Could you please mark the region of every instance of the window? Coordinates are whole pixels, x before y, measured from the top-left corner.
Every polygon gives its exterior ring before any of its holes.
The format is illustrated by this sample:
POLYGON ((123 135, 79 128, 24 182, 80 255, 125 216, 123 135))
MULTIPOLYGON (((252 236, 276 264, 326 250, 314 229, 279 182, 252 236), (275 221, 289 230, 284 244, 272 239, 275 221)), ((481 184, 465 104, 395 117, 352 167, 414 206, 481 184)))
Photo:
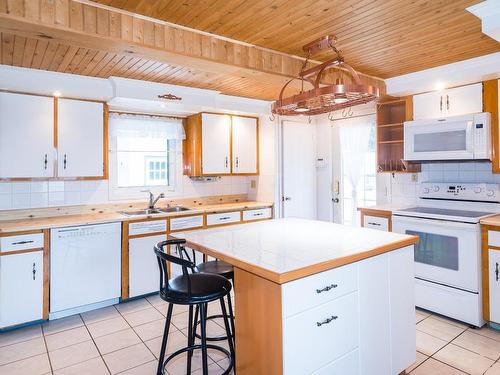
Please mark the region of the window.
POLYGON ((144 195, 143 191, 147 189, 159 192, 175 191, 181 168, 182 158, 180 146, 180 141, 183 137, 183 129, 181 121, 143 116, 121 115, 111 115, 110 120, 110 196, 122 199, 135 197, 144 195))

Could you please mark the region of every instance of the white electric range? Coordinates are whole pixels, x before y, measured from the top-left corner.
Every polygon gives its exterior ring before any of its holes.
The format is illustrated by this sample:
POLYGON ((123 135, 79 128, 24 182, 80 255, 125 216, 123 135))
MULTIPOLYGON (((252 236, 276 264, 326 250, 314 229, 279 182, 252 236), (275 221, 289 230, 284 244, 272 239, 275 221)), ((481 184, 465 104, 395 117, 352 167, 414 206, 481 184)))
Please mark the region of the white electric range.
POLYGON ((403 209, 393 212, 393 232, 419 235, 420 241, 415 246, 415 266, 416 306, 480 327, 484 324, 482 316, 481 267, 481 240, 480 219, 500 212, 500 186, 496 184, 452 183, 422 183, 420 189, 419 206, 403 209))

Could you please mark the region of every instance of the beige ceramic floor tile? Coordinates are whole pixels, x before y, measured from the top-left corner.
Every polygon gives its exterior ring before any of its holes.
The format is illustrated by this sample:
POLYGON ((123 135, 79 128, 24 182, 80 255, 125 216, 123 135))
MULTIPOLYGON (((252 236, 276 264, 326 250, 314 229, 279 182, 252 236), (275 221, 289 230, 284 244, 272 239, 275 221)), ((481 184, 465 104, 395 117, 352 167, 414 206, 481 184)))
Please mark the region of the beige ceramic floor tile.
POLYGON ((53 370, 58 370, 70 366, 83 362, 87 361, 94 358, 99 357, 99 353, 93 341, 88 341, 63 348, 49 353, 50 358, 53 370))
POLYGON ((120 315, 114 306, 107 307, 83 313, 81 315, 85 323, 85 324, 89 324, 105 320, 119 317, 120 315))
POLYGON ((452 366, 472 375, 481 375, 495 362, 472 352, 457 346, 453 344, 449 344, 433 356, 436 359, 452 366))
POLYGON ((0 333, 0 347, 34 339, 42 336, 41 324, 37 324, 30 326, 21 328, 13 330, 8 332, 0 333))
POLYGON ((406 369, 407 373, 411 372, 413 370, 429 358, 428 356, 423 354, 419 352, 416 352, 416 360, 414 364, 406 369))
POLYGON ((6 346, 0 348, 0 365, 2 365, 37 355, 42 354, 46 352, 46 348, 45 343, 43 337, 37 338, 6 346))
POLYGON ((0 374, 5 375, 39 375, 43 374, 50 373, 51 370, 48 356, 45 352, 44 354, 38 355, 14 362, 8 364, 0 367, 0 374))
MULTIPOLYGON (((164 332, 165 322, 165 318, 160 319, 134 327, 135 331, 143 341, 151 340, 151 339, 162 336, 164 332)), ((175 326, 172 323, 170 326, 170 332, 177 330, 175 326)))
MULTIPOLYGON (((172 353, 177 350, 187 346, 187 337, 180 331, 175 331, 170 333, 167 342, 167 346, 166 353, 168 354, 172 353)), ((161 348, 161 344, 163 337, 158 337, 151 340, 146 341, 145 343, 157 359, 161 348)))
POLYGON ((91 337, 87 330, 88 329, 84 326, 75 328, 68 330, 59 332, 45 337, 47 347, 48 351, 52 351, 68 346, 76 344, 82 342, 86 341, 91 340, 91 337))
POLYGON ((123 314, 134 312, 142 310, 149 308, 153 307, 152 306, 145 298, 140 298, 142 299, 139 299, 115 305, 115 306, 120 313, 123 314))
POLYGON ((146 309, 130 313, 124 314, 122 315, 132 327, 143 324, 153 321, 158 320, 163 318, 162 314, 152 306, 146 309))
POLYGON ((78 327, 85 325, 84 324, 79 314, 75 315, 70 316, 63 318, 54 320, 50 320, 50 321, 43 324, 42 327, 44 335, 48 335, 52 334, 66 330, 78 327))
POLYGON ((139 366, 132 368, 121 373, 119 374, 122 375, 155 375, 157 369, 158 363, 156 360, 149 362, 139 366))
POLYGON ((417 310, 416 309, 415 315, 416 319, 416 323, 418 323, 423 320, 427 318, 429 316, 425 316, 427 315, 421 313, 417 310))
POLYGON ((469 328, 469 325, 466 324, 453 319, 438 315, 432 315, 432 318, 438 320, 442 321, 455 326, 459 328, 461 328, 465 330, 469 328))
POLYGON ((424 354, 429 356, 433 354, 443 347, 447 344, 447 342, 430 335, 423 332, 417 331, 416 334, 416 347, 418 351, 424 354))
POLYGON ((412 371, 410 375, 467 375, 467 374, 459 370, 447 365, 432 358, 429 359, 412 371))
POLYGON ((496 361, 496 360, 500 358, 500 342, 492 339, 485 336, 479 335, 471 331, 466 331, 452 342, 452 343, 469 350, 496 361))
MULTIPOLYGON (((208 366, 208 375, 219 375, 221 374, 223 370, 218 364, 214 363, 213 363, 208 366)), ((202 369, 201 368, 197 370, 192 372, 192 375, 202 375, 203 373, 202 369)))
POLYGON ((98 357, 84 362, 55 371, 53 375, 108 375, 110 374, 105 364, 101 357, 98 357))
POLYGON ((95 342, 101 354, 102 355, 134 345, 140 343, 141 339, 137 335, 131 328, 130 328, 104 336, 96 338, 95 342))
POLYGON ((452 340, 463 332, 466 328, 460 328, 456 326, 442 320, 435 319, 434 317, 430 317, 417 324, 417 330, 421 331, 438 338, 444 340, 448 342, 452 340))
POLYGON ((188 312, 184 312, 173 316, 172 319, 172 324, 173 324, 180 330, 181 330, 188 327, 188 316, 189 318, 188 312))
POLYGON ((500 363, 498 362, 488 369, 488 371, 484 374, 487 375, 500 375, 500 363))
POLYGON ((488 337, 497 341, 500 341, 500 331, 487 327, 484 327, 480 329, 468 329, 471 331, 477 334, 479 334, 488 337))
POLYGON ((154 306, 157 305, 165 305, 168 303, 162 299, 161 298, 158 293, 153 295, 145 297, 150 304, 154 306))
MULTIPOLYGON (((189 310, 187 305, 174 305, 173 311, 172 315, 174 316, 185 313, 189 310)), ((168 315, 167 314, 168 304, 164 303, 166 304, 155 304, 154 307, 164 316, 168 315)))
MULTIPOLYGON (((168 363, 166 369, 170 375, 185 375, 186 371, 187 361, 187 354, 183 353, 168 363)), ((194 352, 192 359, 192 367, 191 369, 193 374, 197 370, 202 368, 201 356, 201 352, 202 351, 198 350, 194 352)), ((208 364, 210 365, 214 362, 208 357, 208 364)), ((218 373, 221 373, 220 368, 218 373)))
POLYGON ((415 310, 420 314, 424 315, 426 317, 432 316, 432 313, 426 310, 416 307, 415 310))
POLYGON ((95 338, 103 336, 126 329, 130 327, 123 317, 119 316, 114 318, 86 325, 91 335, 95 338))
POLYGON ((115 374, 129 369, 151 361, 155 359, 147 347, 142 343, 126 348, 104 355, 103 357, 106 363, 112 374, 115 374))

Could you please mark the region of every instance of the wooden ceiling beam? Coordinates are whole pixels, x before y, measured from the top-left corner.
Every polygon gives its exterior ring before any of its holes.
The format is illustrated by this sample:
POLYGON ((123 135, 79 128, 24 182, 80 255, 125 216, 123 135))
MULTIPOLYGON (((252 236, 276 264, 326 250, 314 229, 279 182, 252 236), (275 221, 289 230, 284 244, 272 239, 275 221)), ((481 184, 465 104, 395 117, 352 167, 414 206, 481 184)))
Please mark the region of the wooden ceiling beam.
MULTIPOLYGON (((98 73, 117 54, 128 58, 132 57, 208 73, 225 75, 261 83, 264 87, 270 84, 281 85, 291 78, 297 76, 303 62, 300 58, 219 37, 159 21, 133 16, 126 12, 109 8, 104 8, 92 3, 83 3, 72 0, 48 2, 44 1, 20 0, 12 1, 0 0, 0 32, 16 36, 16 43, 23 43, 26 40, 35 39, 49 44, 39 68, 49 69, 53 58, 57 55, 55 65, 63 55, 55 49, 59 45, 71 46, 71 55, 63 62, 68 66, 77 52, 76 47, 92 51, 99 50, 97 54, 82 57, 78 55, 82 62, 86 61, 86 65, 77 68, 74 72, 92 75, 98 73)), ((381 80, 361 74, 361 79, 366 83, 379 87, 381 92, 385 93, 385 83, 381 80)), ((22 56, 15 53, 22 49, 16 45, 12 47, 8 45, 3 47, 13 48, 13 58, 22 65, 22 56)), ((145 70, 154 64, 143 64, 145 70)))

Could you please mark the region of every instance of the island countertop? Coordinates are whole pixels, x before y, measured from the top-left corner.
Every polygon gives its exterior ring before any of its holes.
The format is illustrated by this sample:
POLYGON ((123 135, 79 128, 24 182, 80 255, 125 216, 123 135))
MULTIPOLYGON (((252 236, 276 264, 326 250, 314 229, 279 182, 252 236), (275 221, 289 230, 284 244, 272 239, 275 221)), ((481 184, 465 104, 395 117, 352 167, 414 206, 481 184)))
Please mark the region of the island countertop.
POLYGON ((237 267, 279 284, 284 283, 333 268, 345 265, 416 243, 419 237, 357 227, 353 227, 320 221, 290 218, 245 224, 176 233, 170 237, 186 239, 188 247, 225 261, 237 267))

